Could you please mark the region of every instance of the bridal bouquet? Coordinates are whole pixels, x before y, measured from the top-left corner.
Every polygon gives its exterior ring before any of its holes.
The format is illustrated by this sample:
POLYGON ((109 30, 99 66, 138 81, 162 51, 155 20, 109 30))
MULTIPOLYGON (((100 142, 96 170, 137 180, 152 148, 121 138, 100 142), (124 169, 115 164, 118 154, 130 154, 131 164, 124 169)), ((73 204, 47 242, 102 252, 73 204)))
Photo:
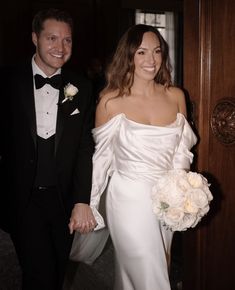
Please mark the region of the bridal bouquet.
POLYGON ((187 172, 183 170, 171 170, 159 178, 157 182, 153 187, 152 192, 153 206, 153 210, 157 217, 165 226, 173 231, 184 231, 188 228, 196 226, 201 219, 209 210, 209 202, 213 199, 207 179, 201 174, 194 172, 187 172))

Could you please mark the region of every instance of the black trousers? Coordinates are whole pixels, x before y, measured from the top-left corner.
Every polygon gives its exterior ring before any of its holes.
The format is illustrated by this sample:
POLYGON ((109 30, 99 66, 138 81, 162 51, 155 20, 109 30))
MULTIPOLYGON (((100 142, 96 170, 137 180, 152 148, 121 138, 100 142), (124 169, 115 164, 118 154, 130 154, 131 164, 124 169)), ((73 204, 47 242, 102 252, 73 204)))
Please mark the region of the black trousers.
POLYGON ((59 198, 59 195, 55 187, 49 187, 47 188, 35 189, 29 204, 24 214, 24 216, 17 231, 16 237, 13 240, 22 270, 22 290, 61 290, 62 288, 72 242, 72 235, 70 235, 68 227, 68 220, 66 220, 63 208, 59 198))

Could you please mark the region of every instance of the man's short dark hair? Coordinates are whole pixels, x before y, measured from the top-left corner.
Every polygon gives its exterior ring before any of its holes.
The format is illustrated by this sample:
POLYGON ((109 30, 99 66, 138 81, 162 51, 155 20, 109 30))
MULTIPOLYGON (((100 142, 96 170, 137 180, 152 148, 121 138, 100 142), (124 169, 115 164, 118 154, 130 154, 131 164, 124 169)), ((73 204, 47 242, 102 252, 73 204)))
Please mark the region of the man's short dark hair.
POLYGON ((72 32, 73 30, 73 20, 69 13, 63 10, 55 9, 56 8, 51 8, 49 9, 41 10, 34 16, 32 24, 32 31, 39 35, 43 29, 43 25, 45 21, 49 19, 53 19, 57 21, 65 22, 66 23, 70 26, 72 32))

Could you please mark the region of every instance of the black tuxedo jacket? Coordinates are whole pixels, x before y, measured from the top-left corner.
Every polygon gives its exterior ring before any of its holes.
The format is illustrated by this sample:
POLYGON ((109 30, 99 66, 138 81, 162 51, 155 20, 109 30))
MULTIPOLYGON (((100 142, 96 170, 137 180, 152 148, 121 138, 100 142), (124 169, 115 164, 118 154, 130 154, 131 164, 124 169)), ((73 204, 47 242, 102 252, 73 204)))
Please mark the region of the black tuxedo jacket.
MULTIPOLYGON (((19 222, 30 197, 33 187, 37 163, 36 120, 31 62, 27 63, 29 64, 3 71, 3 79, 1 95, 1 119, 0 123, 1 129, 1 176, 2 180, 1 185, 1 201, 2 210, 0 213, 12 221, 12 217, 19 222)), ((57 187, 58 187, 67 218, 70 216, 73 205, 78 202, 85 203, 89 203, 90 197, 92 173, 92 165, 93 141, 91 131, 93 124, 94 107, 91 84, 87 79, 70 72, 62 69, 63 86, 61 87, 58 107, 57 122, 54 151, 56 163, 57 187), (74 97, 72 101, 61 102, 64 97, 63 87, 69 83, 77 87, 79 91, 74 97), (77 108, 80 113, 72 115, 70 114, 77 108)))

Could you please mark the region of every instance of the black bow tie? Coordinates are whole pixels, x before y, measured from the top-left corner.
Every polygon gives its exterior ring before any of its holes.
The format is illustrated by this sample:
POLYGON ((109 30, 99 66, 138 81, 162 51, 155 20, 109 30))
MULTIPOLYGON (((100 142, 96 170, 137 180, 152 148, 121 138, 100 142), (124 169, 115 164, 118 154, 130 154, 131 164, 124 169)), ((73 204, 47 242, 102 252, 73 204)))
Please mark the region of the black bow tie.
POLYGON ((61 74, 58 74, 50 78, 45 78, 38 74, 37 74, 33 77, 35 77, 35 85, 36 89, 40 89, 42 87, 46 84, 49 84, 56 89, 59 89, 62 83, 61 74))

